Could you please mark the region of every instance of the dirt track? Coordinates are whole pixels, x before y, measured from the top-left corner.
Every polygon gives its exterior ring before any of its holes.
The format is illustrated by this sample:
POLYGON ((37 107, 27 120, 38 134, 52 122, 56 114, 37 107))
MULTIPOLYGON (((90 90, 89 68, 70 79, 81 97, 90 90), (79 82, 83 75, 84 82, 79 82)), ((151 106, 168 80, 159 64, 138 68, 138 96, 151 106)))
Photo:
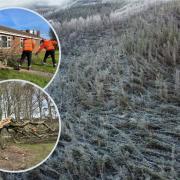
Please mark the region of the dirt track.
POLYGON ((25 69, 22 69, 18 72, 23 72, 32 74, 45 77, 51 77, 54 75, 52 73, 48 73, 39 71, 31 70, 29 71, 25 69))
POLYGON ((33 153, 27 150, 21 149, 20 148, 15 146, 16 145, 12 145, 8 147, 8 148, 4 150, 0 150, 0 167, 1 169, 10 170, 22 170, 27 168, 27 162, 31 159, 33 158, 33 153))
POLYGON ((4 150, 0 149, 0 169, 2 169, 12 171, 18 171, 26 169, 28 169, 35 166, 45 159, 49 154, 54 146, 54 143, 43 143, 33 144, 27 143, 29 144, 9 144, 4 150))

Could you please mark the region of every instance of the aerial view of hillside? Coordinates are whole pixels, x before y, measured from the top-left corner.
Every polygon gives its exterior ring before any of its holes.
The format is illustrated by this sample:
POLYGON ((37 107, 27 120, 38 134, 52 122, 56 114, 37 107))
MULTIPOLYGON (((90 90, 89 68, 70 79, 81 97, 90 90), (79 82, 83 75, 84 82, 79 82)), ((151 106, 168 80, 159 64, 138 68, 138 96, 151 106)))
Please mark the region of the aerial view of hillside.
POLYGON ((173 180, 180 179, 180 45, 180 0, 174 0, 107 0, 73 0, 62 7, 55 5, 49 6, 33 5, 29 8, 42 14, 54 27, 59 37, 61 44, 62 57, 59 72, 53 82, 47 90, 57 104, 61 114, 62 124, 62 131, 60 141, 55 152, 48 161, 38 168, 30 172, 19 174, 0 174, 3 179, 33 179, 52 180, 57 179, 70 180, 125 180, 152 179, 173 180))

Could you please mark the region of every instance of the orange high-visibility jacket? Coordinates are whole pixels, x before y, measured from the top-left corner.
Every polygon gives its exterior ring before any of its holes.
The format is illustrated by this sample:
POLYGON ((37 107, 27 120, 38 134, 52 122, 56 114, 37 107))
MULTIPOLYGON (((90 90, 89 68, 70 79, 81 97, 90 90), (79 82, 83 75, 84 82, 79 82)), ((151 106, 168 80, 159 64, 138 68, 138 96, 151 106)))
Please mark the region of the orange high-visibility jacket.
POLYGON ((31 39, 24 39, 23 44, 23 51, 33 51, 33 50, 35 47, 35 42, 31 39))
POLYGON ((44 40, 43 44, 41 45, 38 51, 39 53, 42 49, 46 49, 47 51, 54 50, 55 50, 55 46, 57 45, 57 41, 51 40, 44 40))

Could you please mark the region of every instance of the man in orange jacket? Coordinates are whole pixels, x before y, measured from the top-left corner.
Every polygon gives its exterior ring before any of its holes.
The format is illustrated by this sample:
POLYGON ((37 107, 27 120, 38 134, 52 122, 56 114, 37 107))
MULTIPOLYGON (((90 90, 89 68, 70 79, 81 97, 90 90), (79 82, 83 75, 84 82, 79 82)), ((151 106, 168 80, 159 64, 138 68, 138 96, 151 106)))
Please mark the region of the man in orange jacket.
POLYGON ((43 49, 47 50, 46 51, 44 58, 42 62, 42 64, 46 64, 46 61, 49 56, 50 55, 52 59, 53 67, 56 67, 55 52, 56 47, 57 45, 57 41, 53 40, 48 40, 42 39, 41 41, 41 45, 39 49, 36 53, 36 55, 43 49))
POLYGON ((34 43, 33 39, 29 38, 25 38, 23 41, 23 50, 20 61, 19 67, 21 66, 25 58, 27 57, 28 63, 28 69, 29 71, 31 67, 32 53, 32 52, 35 47, 35 41, 34 43))

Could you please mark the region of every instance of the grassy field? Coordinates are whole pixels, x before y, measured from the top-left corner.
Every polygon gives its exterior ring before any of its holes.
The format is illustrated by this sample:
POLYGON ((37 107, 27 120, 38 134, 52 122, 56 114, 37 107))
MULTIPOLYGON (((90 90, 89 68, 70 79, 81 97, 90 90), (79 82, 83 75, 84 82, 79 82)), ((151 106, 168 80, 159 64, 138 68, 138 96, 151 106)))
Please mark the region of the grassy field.
POLYGON ((37 76, 37 75, 24 72, 20 72, 16 70, 2 69, 0 75, 0 80, 14 79, 18 79, 25 80, 32 82, 42 87, 45 87, 50 80, 50 78, 48 77, 37 76))
MULTIPOLYGON (((44 52, 40 52, 38 56, 33 55, 32 60, 33 60, 32 69, 39 71, 51 73, 55 73, 56 69, 57 68, 53 68, 51 57, 50 56, 47 60, 47 64, 46 65, 42 65, 41 62, 43 60, 44 56, 44 52)), ((59 51, 56 51, 56 57, 55 55, 56 59, 56 63, 58 64, 59 60, 59 51)))
MULTIPOLYGON (((57 69, 52 66, 52 61, 50 57, 47 59, 47 63, 46 65, 42 65, 41 62, 43 60, 44 56, 44 52, 40 52, 38 56, 35 56, 33 53, 32 62, 32 70, 35 71, 36 71, 36 73, 32 73, 32 71, 28 72, 21 72, 16 70, 10 69, 1 69, 0 78, 0 80, 15 79, 20 79, 29 81, 34 83, 42 87, 45 87, 51 79, 56 70, 57 69), (38 75, 38 71, 40 72, 38 75)), ((27 69, 27 61, 25 60, 22 66, 23 71, 24 70, 27 69)), ((59 51, 56 51, 56 62, 58 65, 59 59, 59 51)), ((18 55, 17 59, 20 58, 20 55, 18 55)))
POLYGON ((32 153, 33 155, 33 157, 26 162, 26 166, 29 167, 31 167, 39 163, 47 157, 53 148, 54 147, 54 143, 44 143, 40 144, 20 144, 16 146, 24 150, 32 153))

